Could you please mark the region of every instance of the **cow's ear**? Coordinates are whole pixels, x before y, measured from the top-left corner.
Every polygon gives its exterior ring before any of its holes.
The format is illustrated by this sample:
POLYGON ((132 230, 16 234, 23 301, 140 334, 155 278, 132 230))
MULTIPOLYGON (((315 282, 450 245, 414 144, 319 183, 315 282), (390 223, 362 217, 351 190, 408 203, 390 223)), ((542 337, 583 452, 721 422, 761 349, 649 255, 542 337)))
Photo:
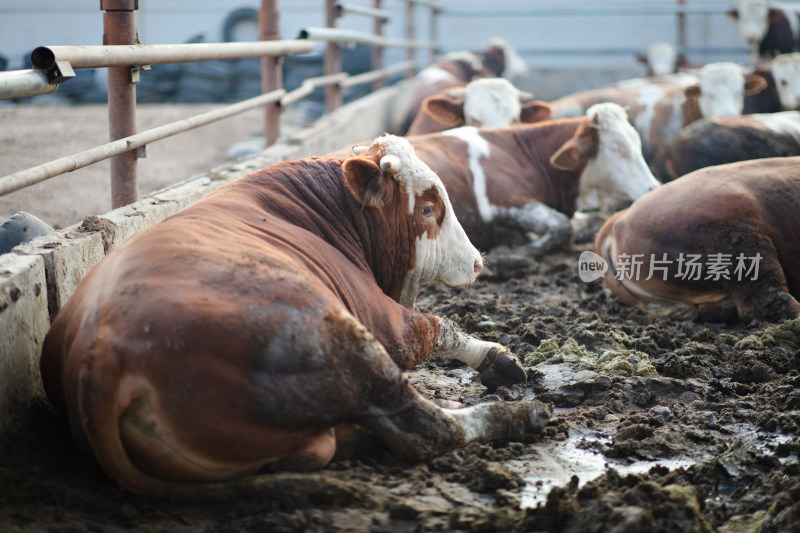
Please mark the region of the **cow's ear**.
POLYGON ((452 127, 464 125, 465 121, 463 106, 464 99, 447 95, 435 95, 425 99, 422 105, 423 109, 433 118, 438 122, 452 127))
POLYGON ((734 9, 727 10, 726 14, 730 19, 737 20, 739 16, 739 14, 738 9, 734 9))
POLYGON ((532 101, 521 106, 521 110, 520 119, 522 123, 534 123, 544 121, 550 119, 552 114, 552 108, 547 102, 539 101, 532 101))
POLYGON ((352 157, 345 160, 342 165, 343 174, 350 189, 357 200, 370 207, 383 208, 391 201, 392 191, 390 182, 391 178, 387 178, 376 163, 372 160, 360 157, 352 157))
POLYGON ((771 25, 778 22, 784 15, 783 11, 779 9, 770 8, 768 14, 768 24, 771 25))
POLYGON ((745 82, 744 90, 746 95, 751 95, 756 94, 760 92, 766 88, 768 84, 765 78, 760 75, 756 74, 751 74, 746 77, 745 82))
POLYGON ((686 97, 692 99, 699 98, 701 91, 699 85, 695 84, 687 87, 683 90, 686 97))
POLYGON ((597 129, 586 119, 585 123, 578 127, 574 136, 565 142, 550 158, 550 163, 555 167, 562 170, 576 170, 581 168, 585 165, 589 158, 593 157, 597 154, 599 142, 599 135, 597 129))
POLYGON ((550 163, 555 167, 561 170, 566 170, 570 171, 578 169, 582 167, 591 155, 591 151, 589 146, 578 138, 572 138, 559 148, 550 158, 550 163))

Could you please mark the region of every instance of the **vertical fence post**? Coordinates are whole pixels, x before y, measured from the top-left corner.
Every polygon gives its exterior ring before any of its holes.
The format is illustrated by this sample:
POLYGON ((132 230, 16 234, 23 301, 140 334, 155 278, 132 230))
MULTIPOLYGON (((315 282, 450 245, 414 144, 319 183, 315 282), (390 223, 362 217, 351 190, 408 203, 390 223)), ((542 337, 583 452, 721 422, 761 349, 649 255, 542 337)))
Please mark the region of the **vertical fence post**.
MULTIPOLYGON (((685 50, 686 42, 686 19, 685 14, 682 10, 677 17, 678 33, 678 43, 679 51, 682 52, 685 50)), ((678 6, 682 9, 685 7, 685 0, 678 0, 678 6)))
MULTIPOLYGON (((262 0, 259 16, 260 40, 276 40, 280 39, 279 26, 279 13, 277 7, 277 0, 262 0)), ((282 58, 278 56, 262 56, 261 62, 262 93, 267 93, 281 88, 283 84, 281 68, 282 64, 282 58)), ((280 134, 280 125, 281 107, 276 103, 270 103, 265 105, 264 122, 265 148, 273 145, 277 140, 280 134)))
POLYGON ((433 2, 430 6, 430 28, 429 26, 430 34, 430 41, 434 46, 430 50, 429 59, 429 63, 433 64, 436 60, 439 52, 438 47, 438 20, 439 10, 433 2))
MULTIPOLYGON (((324 74, 329 75, 341 72, 341 61, 339 45, 334 42, 327 42, 324 57, 324 74)), ((336 84, 332 84, 325 87, 325 102, 326 112, 329 113, 341 106, 342 102, 342 89, 336 84)), ((336 25, 336 19, 339 15, 336 0, 325 0, 326 6, 326 26, 333 29, 336 25)))
MULTIPOLYGON (((108 93, 109 137, 112 142, 136 133, 136 90, 130 67, 108 67, 108 93)), ((138 9, 138 0, 101 0, 100 5, 103 15, 103 45, 128 45, 135 44, 137 40, 136 24, 134 11, 138 9)), ((117 208, 133 202, 139 199, 137 168, 137 151, 130 151, 111 157, 111 192, 112 208, 117 208)))
MULTIPOLYGON (((378 70, 383 68, 384 62, 383 58, 384 48, 380 46, 373 46, 371 54, 371 70, 378 70)), ((383 36, 383 29, 385 22, 382 18, 376 16, 373 20, 373 33, 379 36, 383 36)), ((386 85, 386 80, 382 78, 373 82, 373 90, 378 90, 386 85)), ((374 8, 380 10, 382 6, 382 0, 374 0, 374 8)))
MULTIPOLYGON (((415 4, 411 1, 406 1, 406 24, 405 28, 406 38, 409 42, 414 41, 414 24, 415 4)), ((406 54, 408 61, 414 61, 416 57, 416 51, 412 48, 408 48, 406 54)), ((406 70, 406 78, 411 79, 416 75, 416 71, 413 67, 406 70)))

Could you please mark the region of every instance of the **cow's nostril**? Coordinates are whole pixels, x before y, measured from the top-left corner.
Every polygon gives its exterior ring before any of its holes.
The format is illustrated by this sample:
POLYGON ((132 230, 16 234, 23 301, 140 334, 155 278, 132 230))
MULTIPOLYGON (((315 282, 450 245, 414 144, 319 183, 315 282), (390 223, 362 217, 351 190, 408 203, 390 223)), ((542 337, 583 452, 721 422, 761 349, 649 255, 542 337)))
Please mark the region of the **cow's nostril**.
POLYGON ((482 261, 480 259, 476 259, 473 266, 474 272, 477 275, 481 273, 483 269, 482 261))

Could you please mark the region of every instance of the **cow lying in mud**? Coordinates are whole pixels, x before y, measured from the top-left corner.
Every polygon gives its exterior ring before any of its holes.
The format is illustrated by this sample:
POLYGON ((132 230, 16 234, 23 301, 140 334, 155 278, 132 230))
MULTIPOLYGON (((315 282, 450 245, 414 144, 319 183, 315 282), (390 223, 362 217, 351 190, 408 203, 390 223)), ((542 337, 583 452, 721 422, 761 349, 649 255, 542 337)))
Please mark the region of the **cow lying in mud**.
POLYGON ((411 309, 419 289, 437 281, 456 288, 473 282, 482 269, 482 259, 459 225, 440 179, 415 156, 403 138, 383 136, 361 154, 343 159, 313 158, 270 166, 221 188, 180 213, 137 234, 98 264, 87 276, 55 320, 44 344, 41 367, 46 394, 54 406, 67 414, 72 433, 81 448, 94 455, 106 472, 131 491, 151 496, 202 489, 205 484, 229 480, 257 472, 264 467, 313 469, 325 466, 336 452, 335 427, 352 423, 368 428, 400 456, 418 460, 471 442, 519 438, 545 421, 548 408, 535 402, 491 402, 464 409, 443 409, 424 399, 408 382, 402 371, 432 356, 460 358, 478 370, 489 388, 527 380, 516 357, 499 344, 477 340, 461 332, 451 321, 411 309))
POLYGON ((521 100, 533 98, 531 94, 520 91, 504 78, 481 78, 471 82, 464 87, 452 88, 427 98, 423 102, 421 108, 408 130, 408 136, 439 132, 466 125, 481 127, 500 127, 523 123, 533 123, 549 119, 551 114, 550 105, 541 101, 530 101, 523 104, 521 100))
POLYGON ((658 185, 642 157, 640 138, 629 123, 624 108, 612 103, 594 105, 583 117, 501 128, 477 128, 468 126, 439 133, 408 138, 418 156, 441 177, 449 193, 456 215, 472 241, 481 250, 491 249, 512 233, 536 237, 526 245, 528 254, 538 255, 569 246, 573 232, 570 219, 577 209, 611 209, 622 202, 630 202, 658 185))
POLYGON ((647 194, 608 220, 596 237, 593 249, 609 264, 604 276, 605 283, 620 299, 653 315, 712 320, 733 318, 775 321, 799 317, 800 278, 797 267, 800 256, 800 229, 796 210, 800 202, 800 156, 754 160, 706 168, 686 175, 647 194))
POLYGON ((670 181, 690 172, 710 166, 762 158, 800 156, 800 111, 785 111, 773 113, 754 114, 734 117, 703 119, 687 126, 658 152, 651 166, 657 178, 663 182, 670 181))

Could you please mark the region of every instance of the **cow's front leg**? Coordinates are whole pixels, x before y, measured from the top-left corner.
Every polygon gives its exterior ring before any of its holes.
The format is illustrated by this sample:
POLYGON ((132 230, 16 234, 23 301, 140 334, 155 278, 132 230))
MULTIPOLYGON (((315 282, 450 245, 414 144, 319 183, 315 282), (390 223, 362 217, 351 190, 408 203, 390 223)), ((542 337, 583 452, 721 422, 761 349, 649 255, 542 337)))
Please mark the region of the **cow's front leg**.
POLYGON ((501 386, 527 382, 526 373, 516 356, 500 344, 477 339, 465 333, 454 323, 448 319, 440 317, 440 325, 438 339, 433 351, 432 356, 453 358, 465 362, 480 373, 481 382, 492 392, 501 386))
POLYGON ((535 202, 518 207, 502 208, 497 215, 520 226, 524 231, 538 235, 539 237, 526 246, 526 251, 533 256, 539 256, 556 251, 568 248, 572 242, 573 230, 570 220, 565 214, 541 203, 535 202))

